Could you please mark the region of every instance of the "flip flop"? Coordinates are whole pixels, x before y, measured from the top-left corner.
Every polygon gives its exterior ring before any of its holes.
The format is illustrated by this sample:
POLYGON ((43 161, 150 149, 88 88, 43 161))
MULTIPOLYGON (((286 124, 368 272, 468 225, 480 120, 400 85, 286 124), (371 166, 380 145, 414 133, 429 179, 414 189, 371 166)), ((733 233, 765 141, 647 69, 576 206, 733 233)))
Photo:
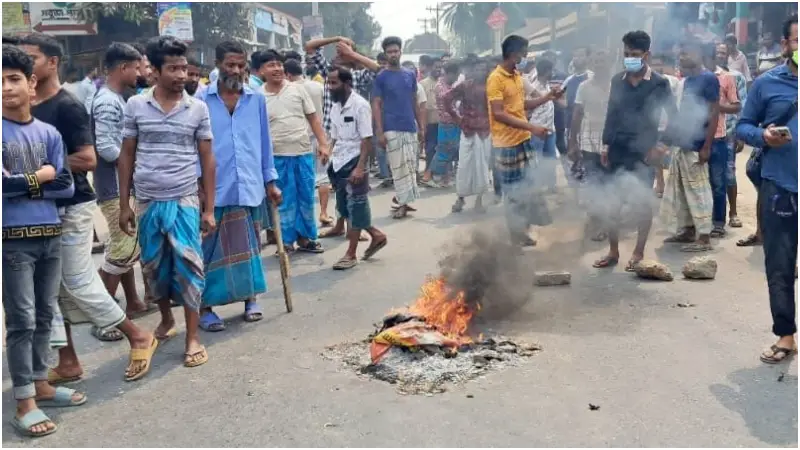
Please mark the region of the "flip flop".
POLYGON ((177 330, 175 327, 171 327, 165 334, 161 335, 155 335, 156 339, 162 342, 166 341, 176 336, 177 334, 177 330))
POLYGON ((204 364, 209 360, 207 349, 203 346, 200 350, 192 354, 186 353, 185 356, 184 366, 188 368, 196 367, 204 364), (196 360, 195 357, 200 357, 196 360))
POLYGON ((334 224, 334 220, 328 217, 329 218, 321 219, 320 220, 320 226, 324 228, 326 227, 330 227, 334 224))
POLYGON ((224 322, 217 314, 212 311, 206 311, 201 314, 200 319, 199 325, 202 330, 209 332, 219 332, 225 330, 225 326, 224 322))
POLYGON ((62 376, 51 367, 48 371, 48 383, 51 385, 56 385, 69 383, 73 382, 78 381, 82 378, 83 374, 82 372, 80 375, 75 376, 67 377, 62 376))
POLYGON ((75 400, 71 397, 78 391, 61 386, 55 388, 55 396, 51 399, 36 400, 36 404, 40 407, 71 407, 83 405, 88 399, 86 394, 80 393, 82 397, 78 400, 75 400))
POLYGON ((594 262, 592 267, 600 269, 601 268, 608 268, 616 266, 620 259, 608 256, 604 256, 604 257, 594 262))
POLYGON ((392 216, 393 219, 402 219, 407 217, 409 210, 406 206, 406 208, 399 207, 393 211, 392 216))
POLYGON ((146 363, 144 367, 137 374, 130 376, 126 375, 124 379, 128 382, 135 381, 144 377, 149 372, 153 355, 159 344, 159 340, 154 337, 150 346, 146 349, 131 349, 129 357, 129 366, 133 364, 136 361, 145 361, 146 363))
POLYGON ((249 301, 245 303, 244 322, 255 322, 259 321, 263 319, 263 313, 260 307, 257 302, 253 301, 249 301))
POLYGON ((124 334, 116 328, 111 328, 104 330, 100 330, 97 326, 92 326, 91 331, 91 335, 101 341, 106 342, 113 342, 118 341, 124 339, 124 334))
POLYGON ((636 271, 636 267, 641 260, 636 260, 630 259, 624 269, 626 273, 627 272, 632 273, 636 271))
POLYGON ((715 227, 710 233, 710 237, 715 238, 721 238, 725 237, 727 233, 726 232, 723 228, 719 227, 715 227))
POLYGON ((711 251, 713 248, 711 244, 692 243, 690 244, 683 245, 680 249, 681 252, 690 253, 697 253, 711 251))
POLYGON ((371 245, 365 250, 362 260, 368 260, 388 244, 388 238, 385 237, 382 241, 375 243, 371 245))
MULTIPOLYGON (((393 205, 392 206, 393 209, 397 209, 401 206, 398 201, 396 197, 393 197, 392 200, 393 205)), ((415 212, 418 210, 413 207, 409 205, 405 205, 406 209, 411 212, 415 212)))
POLYGON ((729 226, 733 228, 740 228, 744 225, 743 224, 741 220, 738 216, 731 216, 729 220, 729 226))
POLYGON ((343 257, 337 261, 333 266, 333 270, 347 270, 352 268, 356 266, 358 262, 357 259, 350 259, 346 257, 343 257))
POLYGON ((776 364, 781 362, 787 359, 798 351, 796 349, 792 349, 781 347, 776 346, 778 345, 772 345, 769 349, 765 350, 760 356, 761 361, 767 364, 776 364), (782 355, 779 357, 777 356, 782 355))
POLYGON ((53 433, 57 431, 58 427, 44 412, 39 409, 33 409, 20 418, 14 417, 11 423, 16 430, 24 436, 34 438, 42 437, 53 433), (53 428, 52 429, 37 433, 32 431, 31 428, 37 425, 43 424, 49 422, 53 424, 53 428))

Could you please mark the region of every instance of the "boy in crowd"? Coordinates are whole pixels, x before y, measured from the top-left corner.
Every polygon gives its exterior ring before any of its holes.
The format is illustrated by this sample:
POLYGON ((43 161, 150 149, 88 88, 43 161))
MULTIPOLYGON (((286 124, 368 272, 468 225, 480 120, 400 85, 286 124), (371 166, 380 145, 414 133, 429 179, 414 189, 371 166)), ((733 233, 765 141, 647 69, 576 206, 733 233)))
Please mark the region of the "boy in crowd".
POLYGON ((167 339, 177 334, 169 300, 174 299, 183 305, 186 323, 185 367, 196 367, 208 361, 208 353, 198 337, 199 313, 205 281, 201 235, 211 233, 216 226, 214 213, 216 184, 215 177, 215 162, 211 144, 212 137, 208 107, 201 101, 184 93, 187 74, 186 44, 168 35, 149 40, 147 47, 147 56, 157 76, 154 88, 129 100, 125 107, 122 150, 118 160, 120 205, 119 227, 132 237, 138 232, 143 274, 149 283, 161 311, 161 322, 155 330, 156 338, 167 339), (201 171, 201 186, 204 196, 202 211, 198 195, 197 165, 199 156, 201 171), (130 197, 132 184, 136 192, 136 214, 131 206, 130 197))
POLYGON ((42 406, 70 406, 83 404, 87 399, 85 395, 64 387, 54 388, 48 382, 48 359, 51 329, 61 277, 61 224, 55 200, 73 197, 74 190, 72 176, 68 169, 62 137, 54 127, 32 118, 30 98, 36 82, 33 72, 33 61, 22 49, 4 44, 2 50, 2 158, 3 184, 2 219, 3 301, 6 329, 6 352, 17 408, 12 423, 19 432, 30 437, 39 437, 56 432, 56 424, 37 407, 42 406))

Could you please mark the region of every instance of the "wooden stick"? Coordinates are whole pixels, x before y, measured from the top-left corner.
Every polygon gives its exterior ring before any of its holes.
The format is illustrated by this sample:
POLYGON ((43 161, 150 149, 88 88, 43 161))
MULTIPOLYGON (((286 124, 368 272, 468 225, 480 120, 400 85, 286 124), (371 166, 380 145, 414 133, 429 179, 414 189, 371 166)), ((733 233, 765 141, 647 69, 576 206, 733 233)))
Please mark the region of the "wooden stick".
POLYGON ((293 310, 291 288, 289 278, 289 260, 282 240, 280 214, 279 216, 278 206, 274 202, 270 201, 270 211, 273 224, 273 230, 277 242, 278 254, 280 265, 280 271, 283 288, 284 298, 287 312, 291 313, 293 310))

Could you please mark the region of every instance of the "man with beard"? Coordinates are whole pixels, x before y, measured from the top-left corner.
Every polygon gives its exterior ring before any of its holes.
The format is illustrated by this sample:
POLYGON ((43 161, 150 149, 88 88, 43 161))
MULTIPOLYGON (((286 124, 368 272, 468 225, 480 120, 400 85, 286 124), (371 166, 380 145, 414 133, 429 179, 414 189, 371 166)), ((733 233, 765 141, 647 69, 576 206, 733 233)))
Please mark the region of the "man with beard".
POLYGON ((119 229, 119 193, 117 168, 116 164, 120 153, 122 143, 123 113, 125 105, 123 94, 126 90, 135 86, 139 63, 142 57, 131 45, 120 43, 113 43, 106 52, 105 61, 107 81, 90 103, 90 113, 94 123, 96 152, 99 157, 94 175, 94 186, 97 193, 99 207, 109 226, 109 238, 105 250, 104 261, 99 271, 100 275, 109 294, 114 296, 121 282, 126 300, 126 314, 130 317, 135 317, 147 311, 147 306, 138 297, 133 267, 140 258, 140 250, 135 237, 128 236, 119 229))
POLYGON ((392 215, 396 220, 406 217, 409 211, 414 211, 410 204, 420 196, 416 180, 416 162, 419 145, 424 142, 424 126, 417 99, 417 80, 413 73, 400 67, 400 59, 402 52, 402 41, 396 37, 387 37, 382 43, 383 50, 386 54, 389 66, 375 77, 372 105, 379 144, 386 150, 396 193, 393 201, 397 206, 392 215))
POLYGON ((265 191, 271 201, 280 204, 281 194, 276 185, 277 175, 274 164, 265 97, 262 92, 255 91, 245 84, 246 76, 247 55, 242 45, 234 41, 225 41, 216 46, 216 65, 219 70, 219 79, 200 94, 199 99, 207 103, 213 136, 213 150, 216 161, 216 186, 214 214, 217 228, 203 238, 203 248, 206 282, 202 297, 203 305, 200 318, 200 327, 207 331, 220 331, 226 328, 223 321, 211 308, 237 302, 244 302, 244 321, 251 322, 262 320, 263 314, 256 301, 256 296, 265 292, 267 288, 260 253, 260 240, 262 221, 260 206, 265 199, 265 191))
POLYGON ((796 295, 795 284, 798 241, 798 106, 798 17, 795 13, 783 24, 782 55, 786 58, 786 62, 756 79, 753 83, 736 129, 737 137, 752 146, 762 149, 758 187, 761 200, 761 221, 766 274, 773 322, 772 331, 778 338, 777 342, 760 355, 761 362, 772 364, 786 360, 798 351, 794 335, 797 331, 796 320, 796 295))
POLYGON ((199 62, 192 58, 188 58, 187 77, 187 81, 185 85, 186 92, 190 95, 194 96, 198 89, 200 84, 201 70, 201 66, 199 62))
POLYGON ((138 44, 133 44, 134 47, 142 56, 139 66, 139 73, 136 82, 136 93, 139 94, 148 89, 153 85, 153 73, 151 65, 146 53, 146 49, 144 45, 136 43, 138 44))
POLYGON ((185 93, 187 45, 171 36, 151 38, 147 46, 147 56, 157 74, 155 88, 128 100, 124 112, 123 144, 118 162, 120 197, 120 228, 131 236, 138 234, 143 272, 159 305, 162 320, 154 332, 158 339, 169 339, 177 334, 170 304, 171 299, 183 305, 186 327, 184 366, 195 367, 208 361, 208 352, 199 340, 198 325, 205 281, 201 235, 211 234, 216 226, 214 212, 216 187, 214 154, 211 145, 212 137, 208 109, 205 103, 185 93), (198 197, 197 167, 198 159, 201 173, 201 187, 204 197, 202 208, 198 197), (130 204, 132 182, 136 193, 136 214, 130 204))
POLYGON ((281 223, 273 226, 281 226, 282 238, 287 251, 300 251, 314 253, 321 253, 325 250, 318 241, 318 231, 315 219, 314 191, 315 187, 315 155, 309 139, 302 139, 307 135, 309 127, 318 143, 317 155, 325 165, 330 154, 326 136, 310 96, 301 86, 286 80, 282 57, 276 50, 267 50, 262 68, 267 77, 264 89, 266 94, 275 164, 278 175, 278 184, 283 196, 283 201, 280 206, 281 223), (298 245, 295 249, 295 241, 298 245))
POLYGON ((71 198, 58 200, 56 204, 61 208, 62 240, 61 291, 59 295, 59 308, 63 316, 68 346, 59 349, 59 364, 48 373, 48 379, 55 383, 77 380, 84 374, 72 343, 72 324, 93 323, 92 335, 101 340, 118 340, 125 336, 131 345, 130 362, 125 371, 125 378, 131 381, 139 379, 149 371, 152 355, 157 345, 153 335, 137 327, 125 314, 106 289, 92 259, 93 221, 97 207, 95 193, 87 179, 87 172, 96 169, 96 157, 89 116, 84 105, 61 87, 58 75, 58 67, 63 55, 61 45, 52 37, 36 33, 26 36, 21 43, 21 48, 34 58, 34 73, 37 77, 36 102, 31 112, 37 119, 55 126, 62 136, 68 156, 68 161, 75 184, 75 192, 71 198))
POLYGON ((372 128, 372 116, 369 103, 352 89, 352 75, 349 70, 342 68, 335 68, 329 73, 327 81, 329 90, 334 101, 331 113, 331 136, 333 143, 333 154, 328 173, 336 192, 337 207, 340 217, 348 222, 348 248, 344 256, 332 266, 336 270, 345 270, 354 267, 357 263, 356 251, 362 230, 366 231, 371 237, 371 242, 361 259, 368 260, 389 243, 386 235, 372 225, 370 208, 368 199, 369 185, 369 173, 366 166, 371 148, 372 128))
POLYGON ((456 84, 443 98, 443 107, 454 120, 460 131, 460 142, 458 146, 458 154, 459 168, 456 175, 457 200, 451 211, 457 214, 463 210, 465 197, 476 195, 475 208, 477 212, 486 212, 482 204, 483 194, 488 190, 491 155, 491 144, 488 111, 488 105, 486 101, 486 79, 488 75, 488 67, 485 62, 470 60, 473 64, 467 64, 465 82, 456 84), (459 102, 459 111, 454 107, 459 102))

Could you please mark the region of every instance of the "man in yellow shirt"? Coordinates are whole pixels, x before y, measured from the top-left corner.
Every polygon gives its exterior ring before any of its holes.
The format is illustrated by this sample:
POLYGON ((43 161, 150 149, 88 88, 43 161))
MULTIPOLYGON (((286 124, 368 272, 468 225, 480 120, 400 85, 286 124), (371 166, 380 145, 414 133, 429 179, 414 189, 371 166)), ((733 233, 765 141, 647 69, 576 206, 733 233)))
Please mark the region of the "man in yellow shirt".
POLYGON ((520 36, 512 35, 504 40, 501 47, 503 60, 490 75, 487 81, 487 98, 489 105, 489 117, 495 166, 495 176, 499 178, 507 202, 506 217, 512 239, 521 246, 532 246, 537 243, 528 235, 528 228, 532 225, 548 225, 551 219, 542 208, 536 208, 531 190, 531 183, 526 181, 528 171, 533 154, 530 144, 531 135, 544 138, 549 132, 547 128, 529 123, 526 119, 526 109, 531 110, 553 99, 557 95, 553 92, 527 100, 522 76, 516 67, 522 63, 528 51, 528 40, 520 36))

